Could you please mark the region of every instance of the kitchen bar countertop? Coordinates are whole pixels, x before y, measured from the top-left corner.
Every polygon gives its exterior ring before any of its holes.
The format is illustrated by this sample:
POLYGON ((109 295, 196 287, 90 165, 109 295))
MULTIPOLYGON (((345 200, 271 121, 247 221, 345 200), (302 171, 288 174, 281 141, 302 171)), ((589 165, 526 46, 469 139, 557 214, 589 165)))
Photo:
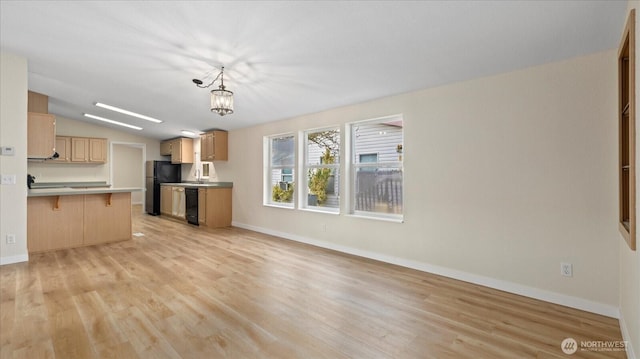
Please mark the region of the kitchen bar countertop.
POLYGON ((71 187, 64 187, 60 188, 40 188, 42 189, 33 188, 28 190, 28 197, 57 196, 75 195, 94 194, 101 194, 142 191, 142 188, 132 187, 111 188, 109 187, 96 187, 92 188, 78 187, 73 188, 71 187))
POLYGON ((104 181, 95 181, 91 182, 36 182, 32 183, 31 188, 33 189, 56 188, 84 188, 107 187, 111 187, 104 181))
POLYGON ((208 188, 232 188, 234 183, 230 182, 201 182, 203 183, 195 182, 182 182, 180 183, 160 183, 161 186, 187 187, 208 188))

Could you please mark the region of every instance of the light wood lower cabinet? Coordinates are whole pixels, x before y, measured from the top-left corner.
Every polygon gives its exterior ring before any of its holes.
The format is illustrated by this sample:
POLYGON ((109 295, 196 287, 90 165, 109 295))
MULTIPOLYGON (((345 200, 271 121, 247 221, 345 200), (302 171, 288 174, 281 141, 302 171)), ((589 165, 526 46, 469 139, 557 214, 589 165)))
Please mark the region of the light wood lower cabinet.
POLYGON ((172 201, 173 195, 173 187, 169 186, 160 186, 161 190, 160 195, 160 210, 161 214, 172 215, 173 199, 172 201))
MULTIPOLYGON (((198 221, 201 226, 212 227, 214 228, 231 226, 232 218, 232 188, 198 188, 198 221)), ((184 191, 184 187, 180 186, 161 186, 161 214, 171 216, 171 217, 186 221, 184 213, 184 208, 179 208, 184 206, 184 202, 180 204, 174 201, 181 196, 176 196, 176 191, 184 191)))
POLYGON ((132 226, 131 219, 131 197, 130 193, 114 193, 112 194, 97 194, 85 195, 84 204, 85 208, 84 213, 84 245, 90 245, 104 243, 121 240, 130 239, 132 226))
POLYGON ((119 241, 131 239, 132 226, 131 219, 131 193, 73 195, 59 196, 29 197, 27 201, 27 246, 30 253, 119 241))
POLYGON ((232 218, 232 188, 206 188, 206 227, 224 227, 231 226, 232 218))
POLYGON ((78 196, 66 196, 30 197, 27 201, 27 244, 29 252, 39 252, 67 248, 83 246, 84 211, 84 195, 78 196))

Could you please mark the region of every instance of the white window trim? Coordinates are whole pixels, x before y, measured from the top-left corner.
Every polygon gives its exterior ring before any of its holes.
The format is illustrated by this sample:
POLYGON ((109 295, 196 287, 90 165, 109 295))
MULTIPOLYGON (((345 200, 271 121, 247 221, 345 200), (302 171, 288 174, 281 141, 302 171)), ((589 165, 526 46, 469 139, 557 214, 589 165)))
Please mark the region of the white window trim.
MULTIPOLYGON (((399 117, 404 119, 404 115, 401 113, 371 119, 355 121, 345 123, 344 128, 345 137, 343 135, 344 151, 344 166, 345 168, 343 177, 345 182, 344 191, 344 201, 340 201, 345 205, 347 217, 382 221, 398 223, 404 223, 404 207, 402 214, 388 214, 364 211, 355 211, 355 202, 353 194, 355 193, 355 170, 358 166, 354 163, 353 142, 354 144, 353 131, 353 127, 357 125, 372 123, 378 123, 397 118, 399 117)), ((403 151, 403 157, 400 168, 402 169, 403 177, 402 195, 405 200, 404 175, 404 170, 405 154, 403 151)), ((396 165, 391 165, 391 163, 378 163, 371 163, 377 167, 399 167, 396 165)), ((403 128, 403 143, 404 141, 404 126, 403 128)))
MULTIPOLYGON (((288 132, 279 134, 269 135, 263 137, 263 206, 276 208, 289 209, 296 209, 296 197, 298 192, 298 188, 294 188, 293 199, 291 203, 283 203, 273 202, 271 199, 271 171, 275 168, 289 168, 289 166, 279 166, 271 167, 271 143, 272 139, 282 137, 293 136, 294 142, 294 155, 297 155, 296 151, 297 139, 295 132, 288 132)), ((294 181, 295 179, 295 173, 297 173, 297 158, 293 163, 294 181)))
POLYGON ((383 214, 376 214, 375 212, 371 212, 355 211, 354 213, 346 214, 347 217, 363 219, 382 221, 396 223, 405 223, 404 217, 404 213, 403 215, 383 214))
MULTIPOLYGON (((344 134, 340 125, 334 125, 308 129, 299 131, 298 135, 301 140, 299 141, 298 162, 298 178, 300 185, 299 190, 296 194, 298 198, 297 208, 304 211, 320 213, 341 214, 341 208, 343 204, 342 195, 339 195, 339 203, 337 207, 308 206, 308 196, 309 192, 307 175, 308 169, 315 168, 324 168, 328 167, 335 168, 340 174, 340 179, 342 180, 343 157, 344 159, 343 150, 344 134), (309 133, 331 130, 335 130, 336 128, 339 132, 340 146, 338 159, 338 163, 329 165, 307 165, 308 152, 307 135, 309 133)), ((342 192, 342 187, 339 183, 340 192, 342 192)))

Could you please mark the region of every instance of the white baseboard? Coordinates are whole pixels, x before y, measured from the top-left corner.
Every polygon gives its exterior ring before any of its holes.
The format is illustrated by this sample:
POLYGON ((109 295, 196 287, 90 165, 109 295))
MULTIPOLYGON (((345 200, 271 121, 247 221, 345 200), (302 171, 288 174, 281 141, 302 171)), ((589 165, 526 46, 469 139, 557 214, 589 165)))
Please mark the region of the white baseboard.
POLYGON ((28 254, 23 254, 25 255, 10 256, 4 257, 0 257, 0 265, 5 265, 23 262, 28 262, 29 260, 28 254))
POLYGON ((618 319, 621 316, 617 307, 559 293, 548 291, 511 282, 430 264, 382 254, 309 238, 265 228, 237 222, 232 222, 233 226, 283 238, 345 253, 376 260, 434 274, 480 285, 532 298, 618 319))
POLYGON ((624 317, 621 312, 619 317, 619 321, 623 339, 626 343, 625 349, 626 349, 627 358, 630 359, 636 359, 635 353, 633 348, 632 343, 624 317))

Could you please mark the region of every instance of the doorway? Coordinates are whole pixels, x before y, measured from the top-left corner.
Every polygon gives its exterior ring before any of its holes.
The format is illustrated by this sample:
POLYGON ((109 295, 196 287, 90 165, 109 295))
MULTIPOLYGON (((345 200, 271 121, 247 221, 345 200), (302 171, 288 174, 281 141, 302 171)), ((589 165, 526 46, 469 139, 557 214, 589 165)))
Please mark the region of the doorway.
POLYGON ((131 187, 140 188, 141 191, 132 192, 131 197, 132 205, 141 205, 143 213, 145 211, 144 196, 144 191, 145 185, 144 181, 145 173, 144 175, 146 156, 146 145, 138 143, 111 142, 110 153, 110 182, 114 188, 131 187))

